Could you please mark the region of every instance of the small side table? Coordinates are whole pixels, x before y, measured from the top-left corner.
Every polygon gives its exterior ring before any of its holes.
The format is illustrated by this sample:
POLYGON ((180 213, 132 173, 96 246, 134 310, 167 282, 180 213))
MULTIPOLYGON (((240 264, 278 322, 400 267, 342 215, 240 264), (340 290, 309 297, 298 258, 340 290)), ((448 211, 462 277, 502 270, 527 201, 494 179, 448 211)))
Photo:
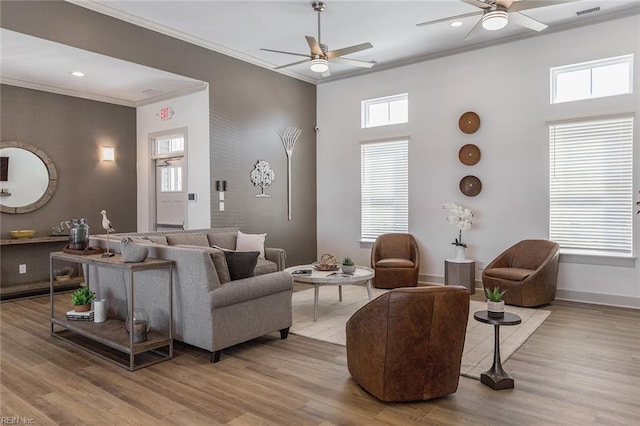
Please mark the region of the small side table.
POLYGON ((458 285, 466 287, 469 291, 469 294, 475 294, 475 261, 471 259, 458 260, 452 259, 445 259, 445 285, 458 285))
POLYGON ((521 318, 516 314, 505 312, 503 318, 494 318, 488 316, 488 310, 474 312, 474 319, 481 322, 494 325, 494 356, 493 365, 491 369, 481 374, 481 382, 495 390, 511 389, 514 388, 514 380, 503 369, 501 364, 500 355, 499 326, 506 326, 517 325, 521 323, 521 318))

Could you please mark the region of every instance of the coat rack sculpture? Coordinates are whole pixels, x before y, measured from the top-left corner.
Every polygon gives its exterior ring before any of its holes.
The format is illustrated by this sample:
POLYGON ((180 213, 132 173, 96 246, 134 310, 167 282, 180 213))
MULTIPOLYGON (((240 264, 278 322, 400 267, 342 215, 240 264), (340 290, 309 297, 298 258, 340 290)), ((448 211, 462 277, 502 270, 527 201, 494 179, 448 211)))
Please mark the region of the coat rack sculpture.
POLYGON ((292 187, 291 178, 291 164, 294 147, 297 140, 302 132, 302 129, 297 128, 292 125, 285 130, 280 135, 287 157, 287 175, 288 189, 287 187, 288 195, 288 219, 290 222, 292 218, 291 207, 291 198, 292 194, 291 185, 292 187))

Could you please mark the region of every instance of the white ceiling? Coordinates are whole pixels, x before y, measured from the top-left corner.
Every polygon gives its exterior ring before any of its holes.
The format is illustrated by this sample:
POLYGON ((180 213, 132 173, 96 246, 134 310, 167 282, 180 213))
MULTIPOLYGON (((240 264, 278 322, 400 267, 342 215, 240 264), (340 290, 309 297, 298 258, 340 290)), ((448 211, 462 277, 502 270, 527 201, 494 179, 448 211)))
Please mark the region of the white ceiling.
MULTIPOLYGON (((548 25, 547 29, 539 33, 510 23, 502 30, 489 32, 484 30, 469 42, 463 39, 480 16, 464 18, 460 27, 454 28, 447 22, 425 26, 415 26, 419 23, 479 11, 477 7, 458 0, 397 1, 328 0, 326 9, 322 14, 322 41, 331 50, 371 41, 373 48, 346 56, 353 59, 378 62, 370 70, 330 63, 331 76, 323 78, 303 64, 279 70, 285 74, 316 84, 324 82, 496 44, 640 13, 640 1, 584 0, 556 4, 526 11, 526 15, 548 25), (600 6, 600 11, 577 16, 576 12, 600 6)), ((200 1, 66 0, 72 3, 268 68, 294 62, 304 58, 259 50, 263 48, 307 54, 309 50, 304 35, 317 37, 317 14, 307 0, 274 1, 200 1)), ((2 30, 2 66, 0 76, 5 83, 59 92, 67 90, 75 92, 74 96, 91 97, 92 93, 108 102, 135 105, 152 101, 169 95, 202 88, 205 83, 9 31, 2 30), (88 74, 84 79, 70 79, 71 64, 88 74)), ((541 0, 520 0, 533 3, 541 0)))

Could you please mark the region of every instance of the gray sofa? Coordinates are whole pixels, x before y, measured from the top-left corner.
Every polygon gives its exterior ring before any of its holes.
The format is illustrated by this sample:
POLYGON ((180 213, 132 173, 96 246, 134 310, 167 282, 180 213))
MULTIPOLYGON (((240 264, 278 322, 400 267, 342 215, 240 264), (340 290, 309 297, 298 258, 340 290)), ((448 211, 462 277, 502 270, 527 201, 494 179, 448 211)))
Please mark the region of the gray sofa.
MULTIPOLYGON (((291 301, 293 281, 289 273, 284 272, 286 255, 283 249, 265 248, 265 257, 259 259, 255 269, 255 276, 231 281, 223 252, 213 246, 234 250, 238 228, 214 228, 199 230, 126 234, 110 234, 109 239, 109 249, 119 254, 121 238, 129 235, 135 242, 148 248, 150 257, 174 261, 173 278, 173 337, 177 340, 210 351, 212 362, 218 362, 223 349, 279 330, 282 339, 287 337, 292 321, 291 301)), ((160 332, 168 332, 168 291, 166 270, 151 270, 135 274, 135 308, 144 308, 149 316, 151 328, 160 332)), ((92 267, 88 270, 90 286, 99 298, 107 299, 107 317, 125 319, 128 311, 127 295, 130 283, 128 275, 116 270, 92 267)), ((107 235, 97 235, 90 238, 90 246, 107 247, 107 235)))

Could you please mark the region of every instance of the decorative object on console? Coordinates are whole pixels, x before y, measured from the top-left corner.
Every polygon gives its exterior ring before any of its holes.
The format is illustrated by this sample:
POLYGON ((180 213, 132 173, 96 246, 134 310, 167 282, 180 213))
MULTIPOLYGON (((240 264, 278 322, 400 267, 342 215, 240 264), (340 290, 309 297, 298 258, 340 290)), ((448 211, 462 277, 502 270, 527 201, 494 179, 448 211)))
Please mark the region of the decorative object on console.
POLYGON ((101 299, 97 300, 98 299, 94 300, 94 322, 99 323, 105 322, 107 317, 106 316, 106 299, 101 299))
POLYGON ((255 197, 262 198, 267 198, 272 196, 264 192, 266 187, 270 186, 273 182, 275 178, 275 173, 270 167, 269 163, 262 160, 258 160, 253 169, 250 173, 250 177, 253 184, 261 188, 261 193, 255 195, 255 197))
POLYGON ((89 227, 86 219, 75 219, 75 218, 71 220, 72 226, 69 231, 69 242, 68 247, 73 250, 83 250, 88 247, 89 241, 89 227))
POLYGON ((456 253, 455 260, 465 260, 465 250, 468 245, 462 242, 462 231, 471 229, 473 213, 470 209, 462 207, 451 202, 447 202, 442 207, 450 211, 446 219, 448 223, 454 226, 458 229, 458 237, 451 244, 456 247, 456 253))
POLYGON ((80 287, 72 294, 71 301, 74 306, 74 310, 77 312, 84 312, 89 311, 91 307, 91 303, 95 298, 95 293, 88 288, 90 287, 80 287))
POLYGON ((322 254, 320 262, 313 262, 312 265, 315 269, 322 271, 333 271, 338 269, 339 267, 338 263, 334 255, 330 254, 322 254))
POLYGON ((143 262, 147 258, 148 254, 148 248, 141 245, 135 243, 131 237, 122 237, 120 244, 121 252, 123 261, 129 263, 143 262))
POLYGON ((347 257, 345 257, 342 263, 342 272, 350 275, 355 273, 356 267, 354 263, 351 258, 347 257))
POLYGON ((57 281, 61 282, 70 280, 70 279, 74 272, 74 268, 70 267, 71 266, 67 266, 60 269, 57 269, 53 271, 54 276, 56 280, 57 281))
POLYGON ((459 119, 458 125, 461 131, 466 134, 472 134, 476 132, 479 128, 480 124, 480 120, 479 115, 472 111, 469 111, 462 114, 459 119))
POLYGON ((476 145, 472 144, 466 144, 461 147, 459 151, 458 156, 459 160, 465 165, 469 166, 477 164, 481 158, 481 154, 480 150, 476 145))
POLYGON ((71 227, 71 224, 69 220, 60 222, 60 226, 54 226, 52 227, 51 236, 65 235, 69 235, 69 231, 71 227))
POLYGON ((21 239, 25 239, 30 238, 34 236, 36 232, 36 230, 28 229, 30 230, 14 230, 10 231, 10 234, 12 238, 21 239))
POLYGON ((487 306, 488 316, 494 318, 500 318, 504 317, 505 302, 502 299, 507 290, 502 290, 498 287, 494 287, 493 289, 485 288, 485 293, 488 299, 487 306))
POLYGON ((473 197, 479 194, 482 189, 482 185, 480 179, 475 176, 469 175, 464 177, 460 180, 459 187, 461 192, 465 195, 469 197, 473 197))
POLYGON ((105 210, 101 210, 100 214, 102 215, 102 227, 106 230, 107 234, 107 245, 106 252, 102 254, 102 257, 110 257, 114 256, 114 254, 110 252, 109 243, 109 233, 111 232, 115 232, 115 230, 112 226, 110 220, 107 218, 105 210))
POLYGON ((291 181, 292 183, 291 174, 292 156, 295 144, 301 133, 303 130, 293 126, 290 126, 282 133, 280 135, 287 157, 287 171, 288 193, 288 220, 290 221, 292 217, 291 210, 291 196, 292 192, 291 187, 291 181))
POLYGON ((133 314, 133 321, 128 314, 126 321, 126 328, 127 332, 133 334, 133 343, 139 343, 147 341, 147 334, 150 329, 150 325, 149 318, 147 314, 145 309, 139 308, 135 308, 133 314))

